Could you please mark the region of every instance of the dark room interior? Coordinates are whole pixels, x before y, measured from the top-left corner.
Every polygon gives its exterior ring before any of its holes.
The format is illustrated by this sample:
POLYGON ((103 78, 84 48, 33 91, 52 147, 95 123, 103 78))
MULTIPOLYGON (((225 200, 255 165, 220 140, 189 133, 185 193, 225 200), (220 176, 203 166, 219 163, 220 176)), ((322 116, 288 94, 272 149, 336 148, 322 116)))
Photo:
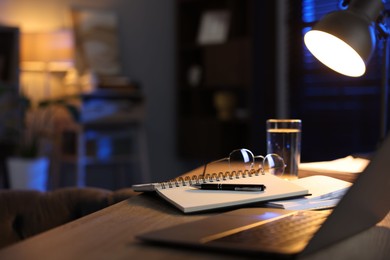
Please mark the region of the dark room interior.
MULTIPOLYGON (((66 154, 51 158, 51 186, 70 186, 81 179, 74 174, 79 172, 91 185, 113 189, 148 180, 159 181, 170 179, 206 162, 226 156, 230 151, 239 147, 247 148, 258 154, 265 154, 265 121, 270 118, 299 118, 303 121, 302 162, 329 160, 357 154, 369 154, 375 150, 379 141, 379 109, 380 51, 376 52, 365 77, 354 79, 336 74, 324 67, 309 54, 303 43, 302 33, 324 14, 337 9, 337 4, 319 0, 293 1, 134 1, 54 1, 34 1, 1 1, 2 38, 3 50, 10 49, 3 56, 10 60, 2 63, 4 85, 25 96, 33 106, 61 106, 64 102, 68 115, 76 124, 65 123, 61 128, 65 152, 77 154, 77 122, 82 116, 80 108, 92 113, 83 117, 96 117, 94 109, 98 109, 102 117, 115 108, 115 100, 125 103, 128 94, 127 103, 142 99, 142 137, 130 135, 131 130, 125 131, 115 140, 106 136, 96 139, 99 134, 92 129, 85 133, 85 152, 104 160, 100 164, 85 163, 85 167, 78 167, 83 159, 78 156, 72 160, 77 164, 71 165, 66 154), (115 19, 114 36, 114 52, 100 55, 100 62, 110 62, 110 55, 115 55, 115 72, 107 71, 90 73, 80 51, 79 42, 83 40, 79 33, 84 19, 83 13, 109 13, 115 19), (207 39, 200 43, 201 23, 209 10, 229 10, 228 26, 222 39, 207 39), (67 46, 51 57, 39 54, 47 53, 31 46, 39 45, 36 35, 57 35, 56 44, 67 46), (108 157, 121 149, 140 157, 141 165, 133 164, 125 156, 120 163, 110 163, 108 157), (231 106, 225 114, 217 103, 227 99, 231 106), (42 65, 58 67, 51 70, 42 69, 42 65), (34 50, 34 55, 29 54, 28 46, 34 50), (118 169, 119 174, 112 174, 112 169, 118 169), (75 69, 79 79, 75 84, 75 69), (47 9, 44 15, 40 15, 43 9, 47 9)), ((103 132, 115 131, 120 126, 106 122, 103 132)))
POLYGON ((387 165, 390 143, 386 138, 388 126, 388 98, 390 2, 382 0, 57 0, 0 0, 0 259, 127 259, 131 258, 160 259, 251 259, 308 256, 304 259, 388 259, 390 250, 389 179, 387 165), (279 231, 262 231, 252 238, 251 229, 259 230, 269 224, 279 231), (352 71, 356 66, 364 72, 359 75, 347 75, 340 68, 352 71), (277 242, 280 237, 289 245, 284 248, 277 242), (310 214, 314 228, 305 223, 310 214), (257 249, 263 242, 269 249, 257 249))

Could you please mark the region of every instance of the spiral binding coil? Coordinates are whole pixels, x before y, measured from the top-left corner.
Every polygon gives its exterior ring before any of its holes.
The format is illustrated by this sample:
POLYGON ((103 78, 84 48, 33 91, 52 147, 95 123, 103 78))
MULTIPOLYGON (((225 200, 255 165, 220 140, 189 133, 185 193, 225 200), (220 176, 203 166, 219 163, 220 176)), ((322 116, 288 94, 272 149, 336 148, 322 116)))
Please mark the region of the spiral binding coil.
POLYGON ((161 188, 164 189, 179 187, 186 186, 190 186, 194 184, 197 184, 215 182, 224 181, 228 179, 235 179, 244 178, 261 175, 260 170, 250 169, 252 170, 236 171, 230 171, 214 173, 210 173, 199 175, 194 175, 190 176, 180 177, 164 182, 160 182, 161 188))

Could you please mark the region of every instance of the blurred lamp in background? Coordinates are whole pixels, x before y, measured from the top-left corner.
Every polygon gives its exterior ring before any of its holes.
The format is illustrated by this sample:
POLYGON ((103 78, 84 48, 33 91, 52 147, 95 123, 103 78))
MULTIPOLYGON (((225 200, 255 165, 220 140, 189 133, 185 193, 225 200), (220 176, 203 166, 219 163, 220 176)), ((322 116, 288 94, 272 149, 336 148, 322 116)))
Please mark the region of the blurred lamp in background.
POLYGON ((51 74, 54 72, 61 72, 66 73, 69 69, 73 67, 73 36, 71 30, 59 30, 51 32, 26 32, 21 34, 21 70, 24 72, 34 72, 41 73, 44 77, 45 90, 46 98, 50 98, 51 90, 51 74))
POLYGON ((342 10, 325 15, 310 31, 305 34, 304 39, 305 44, 309 51, 322 63, 337 72, 350 77, 358 77, 363 75, 366 70, 366 66, 370 59, 374 51, 377 39, 384 40, 383 49, 382 80, 381 135, 381 140, 387 135, 387 107, 388 89, 387 85, 388 77, 388 39, 389 33, 384 23, 386 14, 384 8, 383 0, 344 0, 339 2, 342 10))
POLYGON ((34 70, 44 69, 51 70, 65 70, 69 68, 73 65, 73 38, 71 30, 59 30, 52 32, 26 33, 22 33, 21 38, 21 55, 22 67, 34 70))

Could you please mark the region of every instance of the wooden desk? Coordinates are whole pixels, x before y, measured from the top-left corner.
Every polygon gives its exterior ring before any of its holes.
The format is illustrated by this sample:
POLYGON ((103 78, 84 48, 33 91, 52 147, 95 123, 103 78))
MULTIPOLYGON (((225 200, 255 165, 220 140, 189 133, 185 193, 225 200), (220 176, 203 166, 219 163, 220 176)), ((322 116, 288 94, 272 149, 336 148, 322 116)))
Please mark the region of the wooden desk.
MULTIPOLYGON (((6 248, 0 251, 0 259, 124 259, 170 259, 244 259, 240 256, 206 251, 148 245, 136 240, 134 236, 138 233, 204 218, 211 214, 189 215, 184 215, 154 194, 141 194, 130 199, 119 203, 75 221, 64 225, 26 240, 6 248)), ((390 259, 390 213, 386 218, 376 226, 309 257, 309 259, 390 259)))

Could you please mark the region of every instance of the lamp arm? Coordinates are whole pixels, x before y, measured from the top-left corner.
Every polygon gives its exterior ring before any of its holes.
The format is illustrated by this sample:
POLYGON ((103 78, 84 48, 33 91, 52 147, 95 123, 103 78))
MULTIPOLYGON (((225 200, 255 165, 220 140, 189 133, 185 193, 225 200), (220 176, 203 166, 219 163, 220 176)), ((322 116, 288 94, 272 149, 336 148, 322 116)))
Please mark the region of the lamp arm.
POLYGON ((383 45, 382 61, 381 82, 381 125, 380 142, 382 142, 385 138, 387 134, 388 128, 388 96, 389 92, 388 85, 389 53, 389 34, 387 33, 386 37, 382 37, 383 45))
POLYGON ((351 0, 340 0, 338 6, 340 10, 346 10, 348 8, 350 1, 351 0))
POLYGON ((378 39, 382 41, 383 45, 382 52, 382 56, 381 79, 381 108, 380 143, 384 140, 387 134, 388 130, 388 114, 389 100, 388 102, 389 96, 389 85, 388 81, 389 65, 389 43, 390 31, 385 21, 390 14, 390 10, 384 10, 376 22, 376 30, 378 35, 378 39))
POLYGON ((389 37, 390 33, 389 29, 386 23, 386 19, 390 16, 390 10, 385 9, 382 12, 375 22, 378 39, 382 39, 387 38, 389 37))

